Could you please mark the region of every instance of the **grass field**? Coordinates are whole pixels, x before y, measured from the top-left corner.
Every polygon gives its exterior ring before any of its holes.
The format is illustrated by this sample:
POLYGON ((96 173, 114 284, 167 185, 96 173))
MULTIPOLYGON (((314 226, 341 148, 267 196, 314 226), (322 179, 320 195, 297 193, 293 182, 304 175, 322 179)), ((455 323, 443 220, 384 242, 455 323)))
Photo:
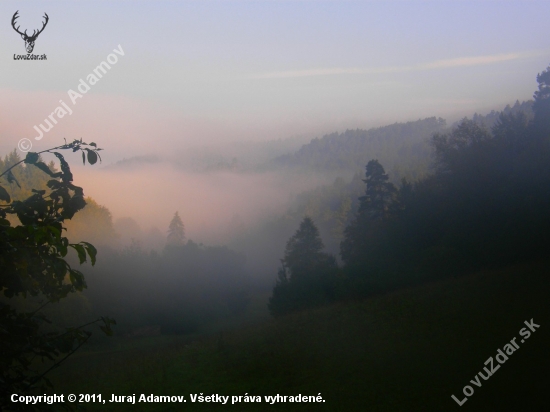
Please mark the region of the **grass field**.
POLYGON ((550 343, 550 312, 548 308, 549 277, 548 262, 536 262, 447 280, 362 301, 341 303, 280 318, 263 320, 225 332, 196 337, 164 336, 141 338, 114 338, 107 343, 91 345, 68 362, 51 377, 57 393, 75 393, 100 394, 109 401, 112 395, 184 395, 187 403, 86 404, 87 410, 120 411, 224 410, 391 411, 548 411, 547 390, 550 384, 548 347, 550 343), (519 332, 531 318, 540 326, 487 381, 480 379, 481 388, 469 382, 485 367, 484 362, 516 336, 520 342, 519 332), (190 393, 207 395, 260 395, 263 402, 230 404, 191 403, 190 393), (325 403, 265 403, 264 395, 316 395, 320 393, 325 403), (451 397, 464 398, 462 388, 469 384, 476 392, 460 407, 451 397))

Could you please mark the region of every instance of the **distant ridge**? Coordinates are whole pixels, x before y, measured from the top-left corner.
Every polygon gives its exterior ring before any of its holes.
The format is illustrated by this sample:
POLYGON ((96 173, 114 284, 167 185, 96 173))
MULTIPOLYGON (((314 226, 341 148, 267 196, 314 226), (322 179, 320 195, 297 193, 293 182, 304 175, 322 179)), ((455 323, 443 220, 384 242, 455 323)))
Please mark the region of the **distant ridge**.
POLYGON ((127 159, 125 158, 113 164, 106 166, 105 169, 127 169, 132 168, 139 167, 145 164, 149 164, 160 163, 161 159, 155 155, 145 155, 143 156, 134 156, 127 159))
MULTIPOLYGON (((471 119, 472 120, 477 123, 484 126, 489 129, 497 122, 499 117, 501 113, 506 114, 515 114, 521 111, 525 113, 529 119, 533 119, 534 113, 532 108, 534 101, 532 100, 524 101, 520 103, 518 99, 513 106, 508 105, 501 111, 497 111, 493 110, 489 113, 485 115, 481 115, 477 113, 474 114, 471 119)), ((456 122, 451 126, 455 127, 460 122, 456 122)))
MULTIPOLYGON (((429 141, 434 133, 445 132, 457 126, 459 122, 454 123, 449 129, 444 119, 433 117, 402 123, 398 123, 366 130, 362 129, 348 130, 342 133, 332 133, 312 140, 293 153, 276 157, 271 163, 272 167, 303 168, 321 171, 349 171, 353 172, 362 171, 369 160, 378 159, 387 170, 399 172, 408 169, 415 169, 419 172, 426 173, 432 150, 429 141)), ((489 129, 497 122, 501 113, 508 114, 523 111, 529 118, 533 116, 532 106, 533 100, 520 102, 517 100, 513 106, 508 105, 501 111, 493 110, 485 115, 475 113, 470 119, 489 129)))
POLYGON ((314 139, 293 154, 277 157, 273 162, 279 166, 294 167, 304 167, 322 170, 348 170, 353 171, 362 170, 370 159, 377 159, 386 166, 390 168, 398 164, 403 165, 419 159, 425 159, 430 155, 429 139, 434 133, 443 131, 447 127, 445 119, 432 117, 404 123, 395 123, 391 125, 365 130, 360 129, 348 130, 342 133, 333 133, 314 139))
MULTIPOLYGON (((433 117, 408 122, 397 122, 390 125, 368 129, 349 129, 342 133, 334 132, 300 145, 306 140, 305 136, 272 140, 265 142, 237 142, 217 148, 199 148, 179 154, 175 160, 162 159, 155 155, 136 156, 121 160, 105 168, 110 169, 120 169, 137 168, 150 164, 168 162, 179 168, 196 172, 229 171, 237 172, 250 171, 255 172, 284 168, 297 168, 311 171, 362 173, 367 162, 372 159, 378 159, 391 174, 398 178, 405 176, 415 178, 427 173, 432 151, 429 141, 434 133, 446 132, 457 126, 459 121, 448 127, 445 119, 433 117), (411 176, 407 171, 413 171, 411 176)), ((489 129, 497 122, 501 113, 507 114, 522 111, 529 117, 533 116, 532 105, 534 101, 530 100, 508 105, 501 111, 492 111, 484 115, 476 113, 469 118, 489 129)))

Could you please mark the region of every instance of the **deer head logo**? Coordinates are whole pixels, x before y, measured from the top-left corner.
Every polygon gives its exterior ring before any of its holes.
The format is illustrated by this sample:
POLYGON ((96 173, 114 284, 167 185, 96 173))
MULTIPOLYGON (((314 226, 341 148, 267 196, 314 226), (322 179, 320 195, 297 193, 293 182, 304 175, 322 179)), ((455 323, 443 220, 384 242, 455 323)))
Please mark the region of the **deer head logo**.
POLYGON ((44 13, 45 20, 41 29, 37 31, 34 29, 32 36, 27 35, 27 30, 24 32, 19 31, 19 26, 15 27, 16 21, 18 17, 18 10, 13 16, 12 21, 12 26, 17 33, 19 33, 25 42, 25 46, 28 54, 32 53, 36 39, 40 33, 44 30, 49 20, 48 14, 44 13))

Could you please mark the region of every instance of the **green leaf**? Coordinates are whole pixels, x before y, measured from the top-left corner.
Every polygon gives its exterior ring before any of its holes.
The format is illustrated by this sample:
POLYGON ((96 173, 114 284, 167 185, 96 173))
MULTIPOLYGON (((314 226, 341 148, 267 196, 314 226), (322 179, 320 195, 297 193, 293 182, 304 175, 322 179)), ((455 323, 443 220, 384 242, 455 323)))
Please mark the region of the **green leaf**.
POLYGON ((95 147, 97 147, 96 143, 94 142, 92 142, 88 145, 95 147))
POLYGON ((96 163, 98 159, 98 157, 96 153, 92 150, 88 149, 86 149, 87 153, 88 162, 92 165, 96 163))
POLYGON ((28 152, 24 161, 25 163, 30 164, 34 164, 38 161, 39 157, 39 154, 35 152, 28 152))
POLYGON ((57 180, 49 180, 46 184, 48 188, 56 190, 61 188, 63 185, 63 183, 57 180))
POLYGON ((58 244, 57 249, 61 257, 65 257, 67 254, 67 247, 66 247, 63 245, 59 245, 58 244))
POLYGON ((85 154, 82 150, 82 157, 83 165, 85 165, 85 154))
POLYGON ((20 189, 21 187, 19 183, 13 174, 11 170, 9 170, 7 174, 7 179, 9 183, 11 183, 15 182, 20 189))
POLYGON ((0 200, 3 200, 10 204, 11 200, 9 193, 1 186, 0 187, 0 200))
POLYGON ((82 245, 78 244, 70 244, 69 246, 76 250, 78 255, 80 265, 81 264, 85 262, 86 262, 86 253, 85 249, 82 245))
POLYGON ((43 162, 39 161, 40 162, 33 163, 33 165, 40 169, 51 177, 58 177, 62 175, 62 173, 60 172, 56 173, 52 172, 50 168, 43 162))
POLYGON ((84 275, 79 271, 78 270, 70 269, 69 272, 69 277, 72 284, 78 291, 82 291, 86 287, 86 283, 84 279, 84 275))
POLYGON ((61 231, 57 227, 50 225, 49 227, 48 225, 48 230, 54 234, 55 239, 60 240, 61 236, 61 231))
POLYGON ((73 180, 73 176, 70 170, 70 168, 64 157, 61 153, 57 152, 53 152, 53 153, 59 160, 62 174, 60 176, 64 183, 65 182, 70 182, 73 180))
POLYGON ((95 265, 96 262, 97 250, 92 244, 83 241, 79 243, 84 244, 84 246, 90 257, 92 266, 95 265))
POLYGON ((117 323, 115 319, 113 318, 105 317, 101 317, 102 320, 107 323, 110 324, 116 325, 117 323))
POLYGON ((100 326, 100 328, 107 336, 111 336, 113 335, 113 331, 112 330, 111 325, 116 325, 116 321, 114 319, 107 317, 101 317, 100 320, 104 322, 104 325, 100 326))

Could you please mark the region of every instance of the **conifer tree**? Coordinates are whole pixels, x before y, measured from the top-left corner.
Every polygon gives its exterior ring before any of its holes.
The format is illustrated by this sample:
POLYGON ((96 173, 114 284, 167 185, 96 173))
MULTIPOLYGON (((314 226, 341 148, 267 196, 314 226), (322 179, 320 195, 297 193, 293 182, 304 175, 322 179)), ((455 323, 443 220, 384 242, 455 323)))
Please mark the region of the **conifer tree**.
POLYGON ((534 94, 534 99, 533 110, 535 114, 534 122, 539 131, 545 133, 547 136, 550 132, 550 66, 544 71, 537 75, 538 89, 534 94))
POLYGON ((176 246, 180 246, 184 244, 185 234, 184 225, 180 217, 178 212, 176 212, 169 225, 167 240, 168 245, 176 246))
POLYGON ((396 213, 399 208, 397 188, 389 181, 389 177, 386 173, 382 165, 376 160, 370 160, 366 167, 366 178, 362 181, 366 183, 365 196, 359 197, 359 211, 354 221, 345 229, 344 238, 340 246, 342 259, 347 263, 357 262, 372 254, 374 246, 379 243, 375 234, 389 217, 396 213))
POLYGON ((366 167, 366 179, 362 180, 366 183, 366 189, 365 196, 359 198, 360 203, 359 210, 359 215, 365 215, 371 220, 383 220, 389 216, 394 202, 397 191, 394 185, 388 181, 390 177, 386 174, 382 165, 376 160, 370 160, 366 167))
POLYGON ((317 228, 310 217, 305 217, 301 223, 299 228, 293 236, 288 241, 285 250, 284 258, 282 261, 284 266, 290 270, 291 277, 300 276, 310 271, 325 260, 327 255, 322 252, 324 245, 321 239, 317 228))
POLYGON ((336 261, 333 256, 322 251, 324 246, 317 228, 311 218, 305 217, 294 235, 288 240, 285 250, 284 257, 281 261, 282 265, 278 273, 278 278, 268 306, 272 314, 276 316, 292 311, 325 303, 333 299, 334 282, 335 278, 334 274, 337 269, 336 261))

